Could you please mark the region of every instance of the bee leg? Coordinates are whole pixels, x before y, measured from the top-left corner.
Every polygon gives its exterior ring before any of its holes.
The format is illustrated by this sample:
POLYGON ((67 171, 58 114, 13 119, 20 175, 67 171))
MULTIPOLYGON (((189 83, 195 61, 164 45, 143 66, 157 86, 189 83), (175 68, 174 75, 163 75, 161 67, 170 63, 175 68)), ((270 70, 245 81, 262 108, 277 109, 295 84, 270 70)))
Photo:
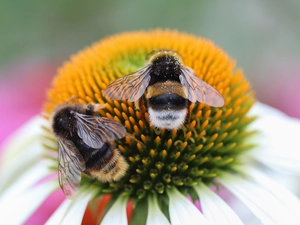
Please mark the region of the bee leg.
POLYGON ((107 106, 104 104, 93 104, 89 103, 88 105, 87 103, 86 110, 86 114, 89 115, 95 115, 95 113, 99 111, 99 110, 104 108, 107 106))
POLYGON ((186 120, 187 118, 187 122, 189 125, 190 121, 190 117, 192 109, 191 107, 191 103, 189 100, 187 110, 186 120))
MULTIPOLYGON (((138 101, 139 107, 141 114, 141 120, 145 123, 143 124, 147 124, 146 117, 145 118, 146 110, 146 105, 144 104, 145 102, 143 98, 140 98, 138 101)), ((150 131, 148 126, 145 126, 146 133, 147 135, 150 131)))
POLYGON ((95 108, 93 104, 87 104, 86 109, 86 114, 89 115, 94 115, 94 108, 95 108))
POLYGON ((143 148, 145 148, 145 145, 140 141, 132 134, 128 133, 126 133, 126 136, 130 137, 129 138, 142 145, 143 148))
MULTIPOLYGON (((144 123, 145 125, 146 123, 147 122, 145 117, 146 109, 146 105, 145 107, 143 98, 141 98, 136 101, 134 103, 136 109, 140 110, 141 114, 141 119, 144 123)), ((144 128, 146 129, 146 133, 149 133, 149 131, 148 127, 144 128)))
POLYGON ((101 109, 102 109, 106 108, 106 104, 101 104, 97 103, 99 104, 94 104, 94 111, 98 111, 97 112, 101 109))
POLYGON ((139 99, 138 100, 134 102, 135 108, 136 109, 140 111, 141 113, 141 120, 144 121, 145 121, 144 110, 144 106, 142 105, 143 101, 143 99, 141 98, 139 99))
POLYGON ((138 99, 138 100, 134 102, 135 109, 140 110, 142 105, 142 98, 138 99))

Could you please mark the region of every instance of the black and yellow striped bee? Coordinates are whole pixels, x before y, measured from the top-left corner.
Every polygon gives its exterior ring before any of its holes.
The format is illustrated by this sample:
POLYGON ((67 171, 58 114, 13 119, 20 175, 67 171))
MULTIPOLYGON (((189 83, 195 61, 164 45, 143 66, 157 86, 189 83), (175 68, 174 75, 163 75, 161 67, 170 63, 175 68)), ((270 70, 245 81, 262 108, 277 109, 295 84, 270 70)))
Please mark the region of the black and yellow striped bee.
POLYGON ((78 190, 80 186, 81 176, 82 172, 102 182, 116 181, 122 178, 126 172, 128 165, 121 153, 114 145, 114 141, 123 138, 126 134, 126 130, 124 126, 113 119, 97 116, 96 113, 99 109, 104 107, 104 105, 98 104, 64 104, 54 111, 52 118, 52 129, 58 141, 58 174, 60 186, 67 198, 71 198, 78 190))
POLYGON ((128 100, 132 102, 136 102, 136 107, 141 109, 142 101, 142 97, 144 94, 147 101, 148 110, 150 123, 154 126, 159 128, 163 128, 171 130, 181 127, 185 120, 190 103, 198 101, 214 107, 220 107, 224 105, 224 100, 221 94, 214 88, 196 76, 192 70, 184 66, 179 56, 176 52, 168 50, 160 50, 153 52, 146 66, 135 72, 120 78, 108 85, 104 92, 104 96, 114 100, 128 100))

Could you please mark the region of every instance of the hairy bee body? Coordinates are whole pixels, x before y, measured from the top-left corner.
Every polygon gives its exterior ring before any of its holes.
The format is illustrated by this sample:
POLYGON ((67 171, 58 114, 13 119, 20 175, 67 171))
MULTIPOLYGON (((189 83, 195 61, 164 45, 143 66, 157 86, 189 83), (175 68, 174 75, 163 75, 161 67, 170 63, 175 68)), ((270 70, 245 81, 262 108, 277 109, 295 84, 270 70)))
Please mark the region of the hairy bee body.
POLYGON ((183 123, 186 117, 187 112, 187 108, 189 104, 189 102, 184 93, 182 86, 179 82, 166 80, 164 83, 160 82, 154 83, 153 85, 149 86, 146 94, 146 98, 147 102, 149 115, 151 123, 155 126, 161 128, 166 128, 171 130, 180 127, 183 123))
POLYGON ((128 165, 124 158, 120 153, 118 149, 114 148, 113 143, 106 142, 101 148, 91 153, 91 155, 87 158, 86 165, 86 169, 84 172, 93 177, 97 179, 101 182, 118 181, 124 176, 126 171, 127 171, 128 165))
POLYGON ((73 104, 71 105, 63 105, 59 107, 53 115, 52 122, 52 129, 56 136, 60 136, 65 138, 67 139, 71 139, 75 140, 77 136, 78 139, 77 131, 77 127, 75 126, 76 122, 76 118, 74 117, 74 113, 77 113, 89 115, 93 115, 93 110, 94 106, 90 104, 88 108, 87 106, 86 108, 79 104, 73 104))
POLYGON ((174 52, 172 51, 162 50, 153 53, 148 62, 148 64, 151 68, 150 77, 151 77, 150 81, 148 85, 150 86, 156 83, 163 83, 167 81, 171 81, 180 83, 180 81, 179 77, 181 74, 182 63, 178 55, 174 52))
POLYGON ((169 129, 169 130, 176 129, 182 126, 187 115, 187 109, 191 102, 201 101, 211 106, 219 107, 224 105, 224 100, 222 96, 217 90, 194 75, 193 71, 191 69, 184 66, 179 56, 174 51, 166 50, 160 50, 153 53, 145 67, 133 73, 118 79, 108 85, 104 92, 104 95, 112 99, 119 100, 128 100, 136 102, 137 108, 141 108, 142 103, 141 98, 144 93, 147 103, 150 122, 154 127, 169 129))
POLYGON ((124 158, 114 146, 114 141, 125 136, 126 132, 125 127, 112 119, 103 117, 96 116, 95 113, 103 105, 90 104, 86 105, 78 104, 72 104, 59 107, 54 113, 52 117, 52 129, 58 140, 59 180, 60 186, 67 197, 72 197, 80 187, 81 171, 92 177, 97 179, 102 182, 117 181, 123 177, 128 167, 128 165, 124 158))

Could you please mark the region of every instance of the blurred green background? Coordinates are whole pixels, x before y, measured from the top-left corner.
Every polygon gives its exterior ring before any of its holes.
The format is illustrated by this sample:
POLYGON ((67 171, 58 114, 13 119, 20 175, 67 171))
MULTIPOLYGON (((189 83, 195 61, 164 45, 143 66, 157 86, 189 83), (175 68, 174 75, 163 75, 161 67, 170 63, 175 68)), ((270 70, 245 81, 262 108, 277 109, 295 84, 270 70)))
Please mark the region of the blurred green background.
POLYGON ((0 8, 1 43, 0 48, 0 76, 9 76, 8 68, 16 67, 21 64, 53 64, 57 67, 79 50, 106 36, 126 31, 155 28, 169 28, 190 33, 210 39, 225 50, 237 63, 238 67, 243 68, 245 74, 252 83, 257 92, 258 99, 274 105, 282 94, 282 82, 290 79, 294 85, 296 79, 300 82, 300 12, 300 0, 281 1, 277 0, 269 1, 254 0, 250 1, 245 0, 207 1, 195 0, 191 1, 165 0, 140 1, 136 0, 126 1, 117 0, 113 1, 86 1, 62 0, 42 1, 37 0, 17 1, 2 0, 0 8), (274 97, 274 91, 280 96, 273 100, 267 96, 274 97))

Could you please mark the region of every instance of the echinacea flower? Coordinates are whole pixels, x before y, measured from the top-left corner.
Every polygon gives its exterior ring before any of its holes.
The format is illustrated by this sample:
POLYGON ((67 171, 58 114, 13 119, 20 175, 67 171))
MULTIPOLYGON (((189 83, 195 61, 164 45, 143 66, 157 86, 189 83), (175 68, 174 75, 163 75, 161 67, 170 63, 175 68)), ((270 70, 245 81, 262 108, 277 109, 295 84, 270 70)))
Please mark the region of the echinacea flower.
POLYGON ((81 103, 106 103, 106 108, 98 110, 100 115, 114 119, 124 125, 128 133, 134 136, 137 141, 128 137, 116 141, 116 146, 129 164, 129 169, 120 181, 102 183, 83 174, 79 193, 71 200, 65 200, 48 220, 46 224, 142 224, 152 225, 203 224, 242 224, 247 222, 241 220, 235 212, 218 194, 218 190, 225 188, 243 202, 249 210, 264 224, 300 224, 300 201, 281 184, 272 179, 268 171, 287 172, 296 176, 300 175, 299 142, 297 138, 300 131, 300 121, 288 117, 274 109, 255 101, 253 92, 242 71, 235 68, 235 64, 223 51, 208 40, 172 31, 154 30, 156 31, 126 33, 105 39, 76 55, 60 69, 48 94, 48 100, 44 109, 45 118, 38 116, 31 121, 15 135, 7 145, 1 168, 0 200, 1 224, 22 224, 50 194, 59 189, 57 175, 57 142, 50 129, 49 116, 54 110, 74 96, 79 96, 73 101, 81 103), (181 128, 173 130, 156 129, 149 124, 147 111, 143 117, 139 110, 135 110, 132 102, 106 99, 102 94, 108 84, 120 77, 138 70, 145 65, 147 53, 159 49, 169 49, 179 53, 185 66, 192 68, 197 76, 218 90, 224 98, 225 104, 220 108, 214 108, 202 103, 194 103, 189 106, 189 117, 181 128))

